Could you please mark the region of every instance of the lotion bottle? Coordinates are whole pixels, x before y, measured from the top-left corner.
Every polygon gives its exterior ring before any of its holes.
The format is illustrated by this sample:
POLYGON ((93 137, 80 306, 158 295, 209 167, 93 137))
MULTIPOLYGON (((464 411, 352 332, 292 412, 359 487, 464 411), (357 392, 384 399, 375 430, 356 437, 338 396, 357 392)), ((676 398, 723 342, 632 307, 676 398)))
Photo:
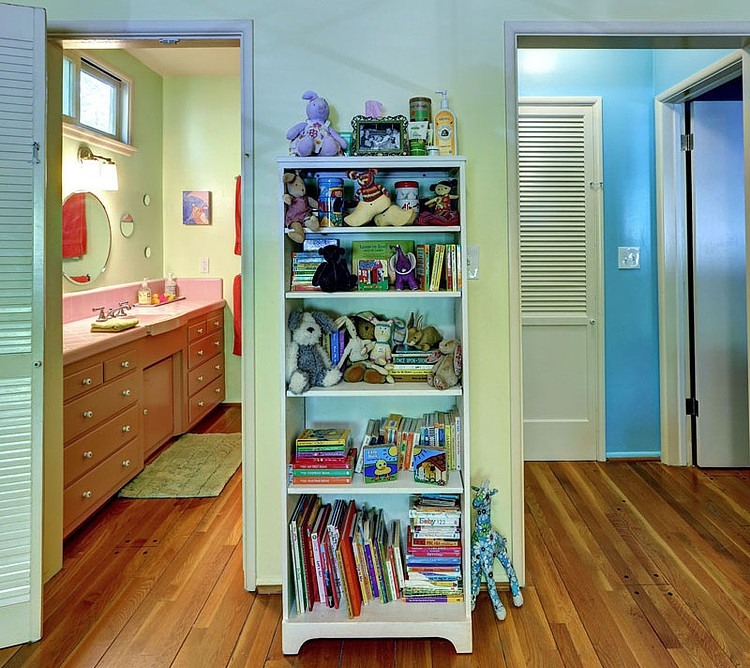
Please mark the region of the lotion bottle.
POLYGON ((434 141, 439 150, 439 154, 452 156, 457 154, 456 139, 456 121, 454 113, 448 107, 447 90, 435 91, 442 96, 440 110, 436 113, 434 123, 434 141))
POLYGON ((138 291, 138 305, 151 305, 151 291, 148 285, 146 277, 144 278, 138 291))
POLYGON ((172 295, 175 299, 177 296, 177 284, 173 272, 169 272, 166 281, 165 279, 164 292, 165 295, 172 295))

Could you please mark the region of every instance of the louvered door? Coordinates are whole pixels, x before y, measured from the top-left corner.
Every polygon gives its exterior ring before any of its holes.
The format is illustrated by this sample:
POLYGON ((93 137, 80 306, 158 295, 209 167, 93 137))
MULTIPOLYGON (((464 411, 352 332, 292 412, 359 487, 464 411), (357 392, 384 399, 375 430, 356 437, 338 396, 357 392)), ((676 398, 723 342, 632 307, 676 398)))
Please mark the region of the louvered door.
POLYGON ((601 155, 595 137, 601 136, 598 99, 583 103, 522 103, 519 107, 518 152, 520 256, 524 399, 524 451, 526 460, 592 460, 600 458, 602 394, 599 320, 601 208, 601 155))
POLYGON ((43 10, 0 4, 0 647, 40 638, 41 632, 41 550, 42 382, 44 295, 43 283, 44 217, 45 19, 43 10))

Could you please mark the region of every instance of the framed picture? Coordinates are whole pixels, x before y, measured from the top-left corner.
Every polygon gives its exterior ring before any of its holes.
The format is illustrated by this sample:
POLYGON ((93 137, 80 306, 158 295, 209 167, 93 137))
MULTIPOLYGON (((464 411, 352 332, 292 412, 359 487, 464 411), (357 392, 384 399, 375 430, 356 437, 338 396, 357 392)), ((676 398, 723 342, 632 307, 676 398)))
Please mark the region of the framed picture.
POLYGON ((376 118, 363 116, 355 116, 352 120, 353 133, 351 154, 355 156, 380 155, 408 155, 407 120, 405 116, 388 116, 376 118))
POLYGON ((210 191, 183 191, 182 204, 182 221, 184 225, 211 225, 210 191))

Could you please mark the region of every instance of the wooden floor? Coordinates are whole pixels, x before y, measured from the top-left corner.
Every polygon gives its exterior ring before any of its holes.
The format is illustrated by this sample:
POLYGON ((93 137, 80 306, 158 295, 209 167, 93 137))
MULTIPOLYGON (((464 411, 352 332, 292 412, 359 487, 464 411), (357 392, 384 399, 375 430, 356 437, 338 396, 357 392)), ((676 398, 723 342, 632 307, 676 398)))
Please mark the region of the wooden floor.
MULTIPOLYGON (((45 668, 95 666, 220 668, 228 665, 273 668, 281 666, 434 667, 467 666, 610 666, 618 668, 637 666, 750 666, 750 477, 747 471, 709 471, 669 468, 653 462, 532 463, 526 464, 527 583, 523 608, 509 608, 507 620, 496 622, 486 592, 481 595, 474 618, 474 654, 458 656, 444 640, 324 640, 307 642, 297 657, 283 657, 280 641, 280 597, 245 592, 242 585, 240 473, 217 499, 149 500, 116 500, 65 545, 64 569, 46 585, 44 638, 41 642, 0 651, 0 666, 45 668)), ((237 408, 219 412, 202 425, 205 431, 239 431, 237 408)), ((509 606, 508 592, 500 593, 509 606)))

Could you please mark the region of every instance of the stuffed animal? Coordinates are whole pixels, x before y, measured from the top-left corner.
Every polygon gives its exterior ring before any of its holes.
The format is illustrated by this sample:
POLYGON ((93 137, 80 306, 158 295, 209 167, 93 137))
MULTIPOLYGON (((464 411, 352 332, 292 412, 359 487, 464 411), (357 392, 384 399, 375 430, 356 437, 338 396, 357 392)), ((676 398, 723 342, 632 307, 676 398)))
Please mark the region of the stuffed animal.
POLYGON ((460 341, 453 339, 448 340, 444 340, 439 343, 438 349, 441 355, 434 365, 428 376, 427 381, 429 385, 441 390, 447 389, 454 386, 458 383, 461 376, 462 366, 462 351, 460 341))
POLYGON ((407 345, 420 350, 427 351, 437 347, 443 337, 435 327, 431 326, 423 327, 423 316, 415 317, 414 313, 411 313, 407 325, 407 332, 406 341, 407 345))
POLYGON ((318 266, 312 279, 312 286, 319 286, 324 292, 336 292, 352 290, 357 284, 357 277, 350 272, 348 264, 344 259, 345 253, 344 249, 334 244, 330 244, 317 250, 319 254, 324 258, 324 262, 318 266))
POLYGON ((333 365, 320 344, 323 333, 328 334, 335 329, 334 321, 324 312, 296 310, 290 313, 288 320, 288 326, 291 332, 291 339, 287 345, 286 356, 286 377, 288 389, 295 394, 300 394, 315 386, 326 387, 334 385, 341 380, 341 371, 333 365))
POLYGON ((471 504, 476 511, 476 518, 471 538, 471 608, 474 610, 483 574, 497 619, 504 620, 507 614, 496 588, 493 571, 493 565, 496 558, 500 561, 508 576, 513 602, 516 607, 523 606, 523 598, 514 568, 509 557, 505 538, 492 527, 490 514, 492 497, 498 490, 489 488, 489 481, 485 480, 480 487, 471 485, 476 494, 471 504))
POLYGON ((294 125, 287 133, 286 137, 290 142, 290 154, 302 157, 307 157, 315 155, 330 156, 340 155, 347 147, 347 142, 330 126, 329 115, 329 107, 326 100, 313 91, 306 91, 301 98, 309 101, 306 108, 307 120, 294 125))
POLYGON ((312 209, 317 206, 316 200, 306 195, 306 184, 298 172, 285 172, 282 179, 286 189, 282 199, 286 205, 285 220, 285 226, 287 233, 292 240, 299 243, 304 241, 306 230, 317 231, 319 227, 319 222, 312 209))
POLYGON ((343 357, 348 361, 343 377, 346 382, 356 382, 363 381, 371 384, 394 383, 394 379, 388 367, 391 360, 391 346, 394 328, 394 321, 380 319, 371 312, 363 312, 350 318, 345 316, 336 320, 337 326, 346 325, 349 336, 349 341, 345 349, 343 357))
POLYGON ((418 282, 416 276, 416 256, 411 252, 404 254, 399 244, 395 246, 396 252, 389 258, 389 273, 394 274, 394 285, 396 290, 402 290, 407 289, 414 290, 418 290, 418 282))
POLYGON ((435 193, 435 196, 427 200, 424 205, 429 209, 421 212, 415 224, 419 225, 449 226, 460 225, 460 220, 459 213, 453 209, 452 200, 456 200, 460 197, 451 191, 457 186, 457 179, 450 179, 441 181, 430 186, 430 191, 435 193))
POLYGON ((353 169, 346 174, 348 178, 356 181, 359 185, 356 191, 359 202, 353 211, 343 218, 347 225, 357 227, 364 225, 375 219, 376 226, 401 226, 413 223, 416 216, 415 210, 405 210, 392 203, 388 190, 382 185, 375 183, 375 175, 379 173, 377 169, 368 169, 359 173, 353 169))

